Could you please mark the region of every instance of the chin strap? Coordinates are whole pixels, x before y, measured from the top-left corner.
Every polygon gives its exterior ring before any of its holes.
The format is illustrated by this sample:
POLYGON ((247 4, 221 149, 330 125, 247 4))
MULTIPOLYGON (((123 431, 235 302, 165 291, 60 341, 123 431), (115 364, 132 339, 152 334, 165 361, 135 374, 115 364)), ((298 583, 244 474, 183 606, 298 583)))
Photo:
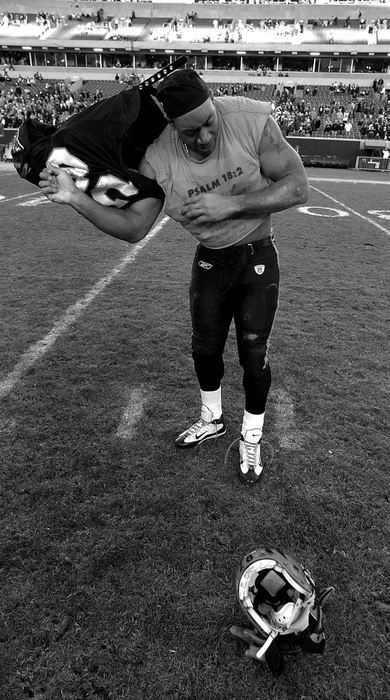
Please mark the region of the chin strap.
POLYGON ((277 632, 273 632, 267 637, 261 637, 253 631, 246 628, 233 625, 230 629, 231 634, 249 645, 245 651, 245 655, 255 659, 258 661, 264 661, 264 657, 268 649, 276 638, 278 634, 277 632))

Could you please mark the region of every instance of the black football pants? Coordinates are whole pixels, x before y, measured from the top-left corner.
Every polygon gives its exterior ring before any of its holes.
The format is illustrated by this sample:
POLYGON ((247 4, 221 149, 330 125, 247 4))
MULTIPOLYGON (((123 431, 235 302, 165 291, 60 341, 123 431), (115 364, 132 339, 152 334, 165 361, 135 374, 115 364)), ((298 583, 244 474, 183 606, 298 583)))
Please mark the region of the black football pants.
POLYGON ((254 414, 263 413, 271 383, 271 372, 268 360, 268 341, 278 303, 279 275, 278 255, 271 235, 267 240, 216 250, 198 246, 193 263, 190 290, 190 301, 192 324, 192 350, 196 374, 202 390, 211 391, 219 388, 224 372, 223 352, 231 323, 234 318, 239 358, 243 371, 243 384, 245 395, 245 409, 254 414))

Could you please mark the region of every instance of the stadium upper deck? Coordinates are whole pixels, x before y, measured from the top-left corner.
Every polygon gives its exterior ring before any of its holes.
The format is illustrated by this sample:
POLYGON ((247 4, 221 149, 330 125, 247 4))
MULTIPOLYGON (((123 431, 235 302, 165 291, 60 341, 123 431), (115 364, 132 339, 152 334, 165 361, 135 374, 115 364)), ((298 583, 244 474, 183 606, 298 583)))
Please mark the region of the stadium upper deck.
POLYGON ((74 1, 40 2, 19 2, 15 13, 9 0, 0 0, 0 62, 32 67, 89 68, 154 68, 166 62, 167 57, 185 52, 198 70, 236 70, 270 72, 293 71, 331 73, 390 73, 390 0, 378 2, 297 3, 266 2, 261 4, 251 3, 97 2, 74 1))

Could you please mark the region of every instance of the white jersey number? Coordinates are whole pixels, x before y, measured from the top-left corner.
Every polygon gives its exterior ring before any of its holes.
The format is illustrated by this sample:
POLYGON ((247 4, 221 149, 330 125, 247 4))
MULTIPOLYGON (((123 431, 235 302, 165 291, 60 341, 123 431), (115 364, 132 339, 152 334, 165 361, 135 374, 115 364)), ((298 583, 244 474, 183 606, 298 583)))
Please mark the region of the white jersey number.
MULTIPOLYGON (((138 189, 131 183, 110 174, 100 176, 90 194, 93 199, 105 206, 113 206, 118 208, 122 208, 127 204, 127 200, 138 193, 138 189), (107 195, 108 190, 115 190, 128 199, 116 198, 107 195)), ((52 150, 46 162, 46 166, 52 166, 61 168, 70 174, 74 180, 77 188, 83 191, 87 191, 89 184, 89 172, 88 165, 83 161, 72 154, 65 147, 59 147, 52 150)))

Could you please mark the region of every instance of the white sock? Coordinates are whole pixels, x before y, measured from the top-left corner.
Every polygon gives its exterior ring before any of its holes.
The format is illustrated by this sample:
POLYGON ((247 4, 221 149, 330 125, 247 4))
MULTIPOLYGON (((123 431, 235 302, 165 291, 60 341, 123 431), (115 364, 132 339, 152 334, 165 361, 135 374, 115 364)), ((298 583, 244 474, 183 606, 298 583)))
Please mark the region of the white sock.
POLYGON ((246 431, 259 430, 262 435, 264 421, 265 413, 259 414, 254 414, 247 412, 249 411, 244 410, 244 414, 242 424, 242 435, 245 436, 246 431))
POLYGON ((222 413, 222 407, 221 386, 218 390, 212 391, 206 391, 200 390, 201 396, 202 405, 207 407, 211 411, 212 415, 212 420, 220 418, 222 413))

